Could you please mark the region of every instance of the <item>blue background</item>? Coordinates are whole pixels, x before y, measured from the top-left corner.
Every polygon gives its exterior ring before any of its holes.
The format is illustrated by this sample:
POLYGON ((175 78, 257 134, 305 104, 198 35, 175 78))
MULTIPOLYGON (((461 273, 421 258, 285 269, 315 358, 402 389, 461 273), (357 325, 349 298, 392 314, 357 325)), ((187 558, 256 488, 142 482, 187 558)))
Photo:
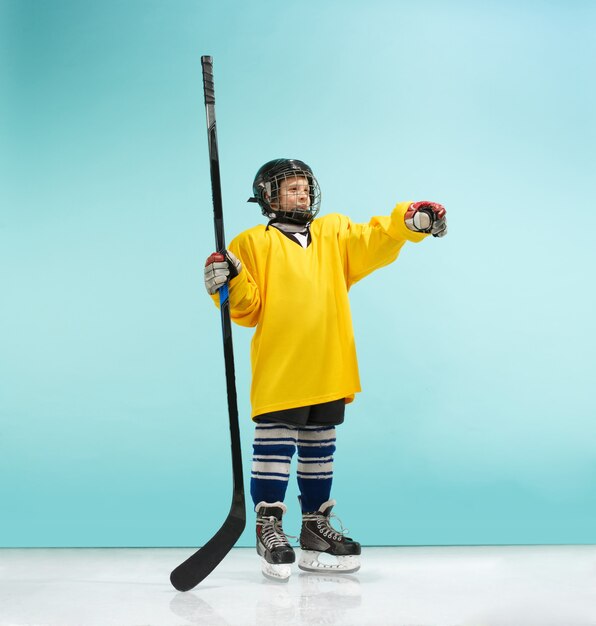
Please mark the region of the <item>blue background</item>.
MULTIPOLYGON (((594 81, 596 5, 590 2, 414 2, 334 0, 300 2, 46 2, 0 0, 0 546, 187 546, 203 544, 225 519, 231 497, 230 454, 219 318, 202 285, 202 265, 214 246, 200 55, 213 54, 227 238, 262 220, 257 208, 246 203, 257 167, 273 157, 293 156, 312 164, 323 189, 323 212, 343 212, 359 222, 389 212, 397 200, 434 199, 448 207, 450 235, 405 247, 397 263, 374 274, 351 290, 363 389, 338 432, 335 491, 337 511, 356 538, 366 544, 596 543, 594 361, 596 351, 593 223, 595 119, 594 81)), ((235 328, 235 351, 246 476, 250 470, 249 330, 235 328)), ((288 492, 288 532, 300 528, 294 478, 288 492)), ((254 544, 252 513, 240 545, 254 544)))

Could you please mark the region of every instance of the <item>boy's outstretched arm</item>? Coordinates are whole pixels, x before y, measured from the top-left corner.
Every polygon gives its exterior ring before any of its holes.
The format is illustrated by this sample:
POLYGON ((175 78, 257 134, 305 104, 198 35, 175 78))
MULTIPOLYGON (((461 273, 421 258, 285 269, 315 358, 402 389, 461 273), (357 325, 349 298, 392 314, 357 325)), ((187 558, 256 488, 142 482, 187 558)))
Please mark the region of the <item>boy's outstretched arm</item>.
POLYGON ((396 259, 403 245, 408 241, 415 243, 421 241, 430 234, 439 238, 446 234, 446 211, 442 205, 430 201, 414 202, 398 202, 390 215, 373 217, 368 224, 354 224, 347 218, 340 229, 341 237, 346 243, 346 278, 349 286, 360 280, 371 272, 392 262, 396 259))

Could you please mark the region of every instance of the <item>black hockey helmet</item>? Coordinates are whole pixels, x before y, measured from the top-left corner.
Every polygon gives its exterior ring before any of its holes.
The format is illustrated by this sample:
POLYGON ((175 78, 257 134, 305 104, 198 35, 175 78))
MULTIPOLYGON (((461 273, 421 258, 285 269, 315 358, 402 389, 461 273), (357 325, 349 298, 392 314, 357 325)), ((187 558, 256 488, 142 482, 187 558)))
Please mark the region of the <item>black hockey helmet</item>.
MULTIPOLYGON (((271 220, 302 224, 309 224, 320 210, 321 194, 318 183, 310 167, 305 163, 296 159, 276 159, 266 163, 258 170, 253 183, 253 191, 254 197, 249 198, 249 202, 257 202, 260 206, 263 214, 271 220), (283 180, 293 181, 298 177, 307 178, 309 202, 308 206, 299 206, 296 196, 292 199, 286 194, 286 204, 290 205, 290 210, 281 210, 280 205, 280 195, 283 180)), ((287 190, 288 182, 285 187, 287 190)))

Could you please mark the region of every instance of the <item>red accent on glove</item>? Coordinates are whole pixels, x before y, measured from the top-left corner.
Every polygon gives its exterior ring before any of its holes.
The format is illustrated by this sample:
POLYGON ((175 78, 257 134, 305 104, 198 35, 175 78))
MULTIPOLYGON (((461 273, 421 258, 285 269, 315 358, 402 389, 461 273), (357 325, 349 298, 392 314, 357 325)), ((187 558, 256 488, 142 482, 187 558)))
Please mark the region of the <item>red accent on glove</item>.
POLYGON ((446 213, 446 209, 442 205, 438 203, 427 201, 419 201, 421 202, 412 203, 408 209, 408 213, 412 215, 421 209, 428 209, 432 210, 438 220, 444 217, 446 213))
POLYGON ((224 255, 220 253, 214 252, 207 259, 205 265, 205 267, 215 262, 223 262, 226 260, 225 259, 224 255))

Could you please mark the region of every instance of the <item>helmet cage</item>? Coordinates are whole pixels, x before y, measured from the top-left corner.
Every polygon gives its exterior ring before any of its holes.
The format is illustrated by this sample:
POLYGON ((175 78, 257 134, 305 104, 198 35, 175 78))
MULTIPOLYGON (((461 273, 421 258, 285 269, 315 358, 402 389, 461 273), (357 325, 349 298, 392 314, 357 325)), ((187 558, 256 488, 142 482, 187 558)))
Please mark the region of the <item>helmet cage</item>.
POLYGON ((311 222, 319 212, 321 197, 320 189, 318 183, 312 174, 305 170, 292 170, 282 172, 276 175, 269 181, 265 182, 265 195, 264 199, 268 209, 262 212, 271 219, 278 219, 294 223, 306 224, 311 222), (299 196, 296 191, 292 191, 292 183, 301 178, 308 182, 308 205, 299 202, 299 196), (280 207, 284 205, 284 210, 280 207))
POLYGON ((280 160, 266 164, 257 175, 253 188, 256 200, 261 207, 262 213, 271 220, 308 225, 316 216, 320 210, 321 196, 320 187, 309 166, 299 160, 281 159, 280 160), (292 184, 298 178, 305 178, 308 183, 308 205, 299 199, 299 190, 291 190, 292 184))

